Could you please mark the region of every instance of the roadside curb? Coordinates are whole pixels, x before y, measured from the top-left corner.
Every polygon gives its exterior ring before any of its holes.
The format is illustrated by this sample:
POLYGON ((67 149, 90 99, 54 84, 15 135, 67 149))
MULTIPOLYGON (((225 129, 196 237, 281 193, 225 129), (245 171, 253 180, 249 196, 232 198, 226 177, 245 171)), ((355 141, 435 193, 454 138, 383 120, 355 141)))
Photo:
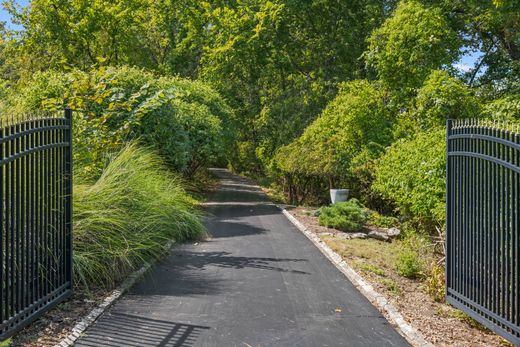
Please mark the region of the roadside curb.
POLYGON ((374 290, 374 288, 368 283, 352 268, 343 260, 341 256, 334 251, 323 241, 315 234, 311 232, 281 205, 276 205, 289 220, 294 225, 331 261, 336 268, 344 274, 365 297, 380 311, 386 314, 391 322, 397 326, 400 332, 412 345, 420 347, 433 347, 434 345, 427 341, 421 334, 405 321, 403 317, 395 307, 382 295, 374 290))
MULTIPOLYGON (((96 307, 91 310, 87 315, 83 317, 81 321, 74 326, 71 333, 57 344, 53 347, 69 347, 74 346, 75 343, 88 328, 109 308, 144 275, 150 270, 155 261, 143 265, 139 270, 138 270, 129 275, 125 281, 119 286, 96 307)), ((169 241, 166 246, 167 253, 175 243, 175 242, 169 241)))

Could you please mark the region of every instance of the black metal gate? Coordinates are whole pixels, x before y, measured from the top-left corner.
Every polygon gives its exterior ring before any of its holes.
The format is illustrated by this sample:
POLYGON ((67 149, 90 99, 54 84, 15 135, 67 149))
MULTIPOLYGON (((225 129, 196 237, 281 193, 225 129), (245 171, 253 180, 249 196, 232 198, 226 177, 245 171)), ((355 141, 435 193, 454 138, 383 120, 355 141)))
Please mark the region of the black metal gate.
POLYGON ((507 130, 505 126, 497 126, 473 120, 460 121, 447 121, 447 255, 446 274, 447 300, 476 320, 515 344, 520 346, 520 242, 519 238, 520 212, 520 136, 517 131, 507 130))
POLYGON ((0 127, 0 225, 1 229, 0 248, 0 338, 8 337, 71 294, 72 284, 71 211, 72 181, 72 114, 69 109, 62 114, 49 114, 38 117, 26 117, 22 120, 9 119, 3 118, 0 127))

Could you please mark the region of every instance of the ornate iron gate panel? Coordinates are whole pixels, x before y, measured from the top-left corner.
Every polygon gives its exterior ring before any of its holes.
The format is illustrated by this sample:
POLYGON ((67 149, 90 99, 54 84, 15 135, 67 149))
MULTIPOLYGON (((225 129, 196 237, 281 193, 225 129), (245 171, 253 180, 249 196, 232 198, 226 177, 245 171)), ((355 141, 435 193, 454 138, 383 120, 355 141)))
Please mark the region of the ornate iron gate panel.
POLYGON ((519 235, 520 213, 520 136, 517 132, 471 120, 472 121, 447 121, 447 239, 446 286, 447 301, 487 327, 514 343, 520 346, 520 244, 519 235))
POLYGON ((71 294, 72 286, 72 251, 71 226, 72 208, 71 204, 72 190, 72 113, 67 109, 64 114, 53 114, 32 118, 27 116, 24 120, 2 119, 0 126, 0 266, 0 338, 5 338, 11 335, 71 294))

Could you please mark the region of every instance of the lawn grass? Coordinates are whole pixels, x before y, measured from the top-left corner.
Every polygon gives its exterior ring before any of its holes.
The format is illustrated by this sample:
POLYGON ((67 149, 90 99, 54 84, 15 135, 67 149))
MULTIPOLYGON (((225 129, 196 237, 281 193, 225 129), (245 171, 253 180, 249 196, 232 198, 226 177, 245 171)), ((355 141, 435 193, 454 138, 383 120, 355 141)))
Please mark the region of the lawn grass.
POLYGON ((358 261, 353 264, 366 264, 362 266, 374 266, 382 270, 389 270, 394 271, 395 269, 400 248, 399 244, 395 242, 387 242, 371 239, 359 239, 343 240, 338 238, 327 236, 323 236, 324 241, 335 251, 343 257, 348 258, 358 258, 358 261))

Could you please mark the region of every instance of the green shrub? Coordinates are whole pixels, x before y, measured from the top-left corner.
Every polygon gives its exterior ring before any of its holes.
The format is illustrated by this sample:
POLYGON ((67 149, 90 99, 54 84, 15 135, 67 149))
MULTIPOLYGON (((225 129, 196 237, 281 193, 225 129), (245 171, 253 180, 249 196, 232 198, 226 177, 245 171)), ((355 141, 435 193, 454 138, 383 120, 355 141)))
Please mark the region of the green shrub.
POLYGON ((384 228, 389 228, 397 226, 399 224, 399 220, 395 217, 389 216, 385 216, 375 211, 369 211, 367 221, 368 224, 379 227, 384 228))
POLYGON ((318 118, 307 127, 302 135, 289 144, 278 149, 273 162, 277 168, 272 172, 278 175, 280 181, 291 182, 287 190, 293 192, 297 191, 310 202, 314 200, 324 201, 323 187, 335 188, 341 186, 349 187, 358 197, 361 191, 365 191, 364 186, 370 187, 371 175, 367 173, 372 171, 369 164, 382 153, 392 140, 393 113, 388 109, 386 101, 386 92, 375 85, 366 80, 357 80, 342 84, 336 97, 327 106, 318 118))
POLYGON ((160 77, 141 69, 123 66, 119 67, 103 67, 85 72, 75 70, 69 73, 62 73, 49 71, 35 75, 33 80, 20 85, 16 94, 24 95, 10 102, 23 111, 30 112, 39 109, 56 110, 67 106, 75 110, 75 153, 76 173, 84 177, 97 178, 105 163, 107 153, 118 151, 126 142, 139 137, 148 145, 153 146, 171 167, 190 177, 198 167, 211 164, 216 161, 224 162, 234 142, 233 111, 216 92, 202 82, 172 77, 160 77))
POLYGON ((477 98, 473 95, 473 91, 459 79, 450 76, 447 72, 440 70, 435 70, 430 74, 417 94, 415 110, 413 112, 417 122, 424 129, 446 125, 446 119, 474 118, 478 117, 480 113, 480 105, 477 98))
POLYGON ((487 118, 499 120, 499 121, 516 122, 520 119, 520 92, 512 95, 507 95, 501 98, 496 99, 488 103, 484 106, 483 113, 487 118))
POLYGON ((429 247, 431 246, 428 240, 418 234, 409 234, 406 238, 400 245, 400 249, 396 258, 396 271, 399 275, 407 278, 414 279, 424 275, 427 262, 432 256, 428 252, 429 247))
POLYGON ((199 219, 194 202, 181 187, 181 181, 162 166, 160 158, 147 149, 140 148, 135 144, 129 144, 114 158, 109 163, 98 180, 91 185, 76 185, 74 199, 74 271, 78 284, 86 286, 99 286, 110 287, 122 279, 133 269, 152 259, 160 256, 165 250, 165 246, 169 240, 179 241, 201 237, 204 233, 204 228, 199 219))
POLYGON ((342 85, 338 94, 334 100, 330 102, 322 113, 305 131, 302 136, 289 145, 281 148, 276 158, 280 169, 284 172, 325 177, 344 178, 353 169, 353 164, 360 165, 375 157, 383 151, 385 146, 391 143, 391 128, 393 120, 392 116, 384 104, 385 93, 366 80, 350 81, 342 85), (362 155, 362 160, 358 157, 362 155))
POLYGON ((396 261, 396 270, 399 275, 408 278, 413 279, 418 277, 422 272, 423 268, 420 257, 417 251, 410 248, 405 248, 399 252, 396 261))
POLYGON ((320 208, 319 224, 323 226, 335 228, 342 231, 349 232, 353 232, 361 230, 363 227, 367 217, 365 208, 355 199, 352 199, 346 202, 340 202, 327 207, 320 208))
POLYGON ((406 218, 411 219, 428 228, 434 224, 443 226, 445 217, 445 131, 442 127, 431 131, 419 133, 412 138, 399 141, 393 144, 377 162, 375 173, 375 180, 372 186, 373 190, 381 194, 384 198, 393 202, 397 208, 399 213, 406 218))

